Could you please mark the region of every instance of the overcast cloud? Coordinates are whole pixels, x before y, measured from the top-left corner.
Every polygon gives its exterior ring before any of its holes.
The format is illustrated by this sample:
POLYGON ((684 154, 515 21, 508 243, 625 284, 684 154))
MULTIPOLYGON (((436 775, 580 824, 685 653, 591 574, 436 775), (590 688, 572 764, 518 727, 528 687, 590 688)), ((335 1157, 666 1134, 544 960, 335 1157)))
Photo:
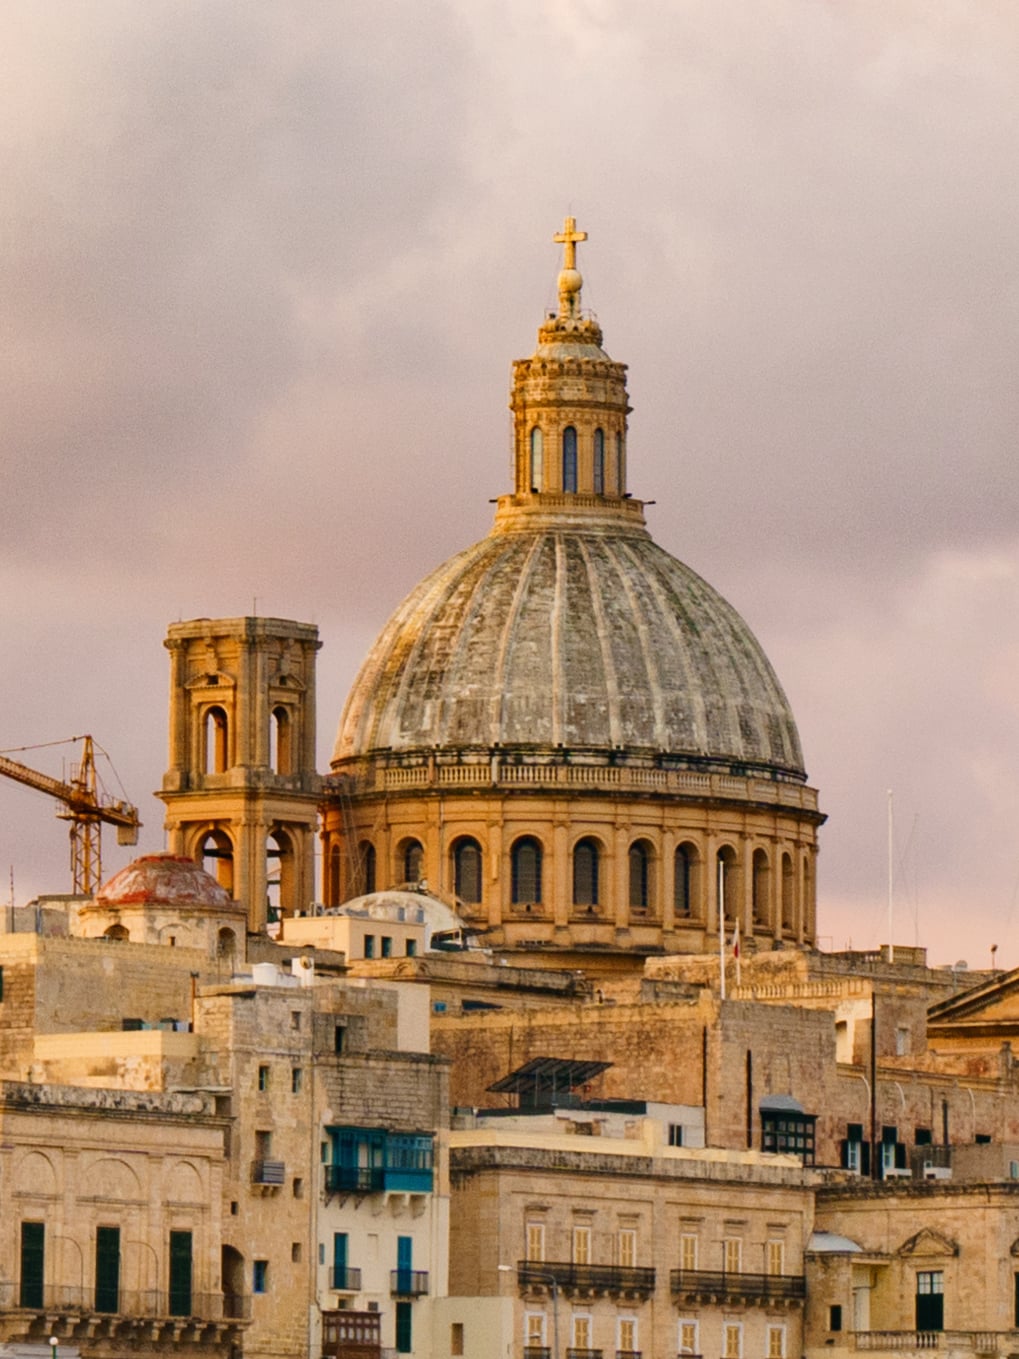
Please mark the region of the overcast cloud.
MULTIPOLYGON (((884 939, 886 789, 896 790, 897 942, 929 942, 934 961, 1019 963, 1019 496, 1015 466, 1019 313, 1019 11, 1012 0, 757 0, 368 2, 333 0, 8 0, 0 12, 0 398, 4 441, 0 589, 0 748, 91 731, 107 749, 144 818, 143 850, 163 846, 157 787, 166 761, 166 623, 180 617, 259 612, 317 622, 322 632, 319 725, 324 770, 348 683, 390 609, 427 569, 488 530, 491 497, 508 488, 510 360, 530 352, 559 267, 551 237, 568 210, 590 234, 579 261, 611 355, 631 365, 630 477, 659 542, 721 588, 754 627, 788 690, 823 808, 820 932, 831 945, 873 946, 884 939)), ((40 794, 0 784, 0 873, 14 865, 16 899, 68 888, 64 828, 40 794)), ((59 773, 58 751, 24 757, 59 773)), ((127 861, 107 836, 107 871, 127 861)))

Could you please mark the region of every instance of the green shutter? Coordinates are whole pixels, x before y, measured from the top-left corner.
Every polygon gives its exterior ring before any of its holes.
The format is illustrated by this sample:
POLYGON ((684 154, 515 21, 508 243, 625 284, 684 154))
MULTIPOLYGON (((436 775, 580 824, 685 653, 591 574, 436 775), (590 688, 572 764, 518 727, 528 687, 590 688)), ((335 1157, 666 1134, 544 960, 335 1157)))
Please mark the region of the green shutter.
POLYGON ((19 1304, 22 1308, 41 1309, 44 1304, 43 1290, 44 1284, 45 1227, 43 1223, 31 1222, 21 1222, 21 1262, 19 1304))
POLYGON ((192 1314, 192 1233, 188 1231, 171 1231, 169 1238, 169 1313, 173 1316, 188 1316, 192 1314))
POLYGON ((396 1334, 396 1349, 398 1353, 407 1354, 412 1352, 412 1304, 408 1302, 397 1302, 395 1310, 396 1334))
POLYGON ((95 1311, 102 1313, 117 1313, 119 1308, 120 1262, 120 1229, 116 1227, 97 1227, 96 1234, 95 1301, 95 1311))

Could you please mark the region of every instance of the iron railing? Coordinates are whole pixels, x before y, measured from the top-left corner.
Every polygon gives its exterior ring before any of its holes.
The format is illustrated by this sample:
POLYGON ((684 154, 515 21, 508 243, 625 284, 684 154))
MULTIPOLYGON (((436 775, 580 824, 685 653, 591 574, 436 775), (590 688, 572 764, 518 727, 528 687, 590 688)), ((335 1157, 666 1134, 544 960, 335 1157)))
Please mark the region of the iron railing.
POLYGON ((329 1272, 329 1286, 333 1291, 350 1292, 360 1292, 362 1285, 362 1272, 360 1268, 348 1267, 332 1267, 329 1272))
POLYGON ((548 1285, 552 1279, 559 1289, 566 1290, 651 1294, 655 1289, 656 1268, 610 1265, 576 1264, 572 1262, 520 1261, 517 1267, 518 1285, 548 1285))
POLYGON ((523 1359, 552 1359, 552 1352, 550 1347, 544 1346, 525 1346, 523 1350, 523 1359))
POLYGON ((33 1281, 0 1281, 0 1309, 34 1312, 70 1311, 127 1318, 170 1319, 186 1317, 204 1320, 245 1319, 250 1316, 250 1297, 246 1295, 173 1291, 118 1289, 98 1299, 94 1286, 50 1284, 40 1287, 33 1281))
POLYGON ((805 1276, 675 1269, 671 1271, 670 1284, 672 1296, 690 1296, 776 1300, 799 1300, 805 1297, 805 1276))
POLYGON ((415 1297, 423 1296, 428 1293, 429 1275, 427 1271, 420 1271, 401 1269, 391 1270, 390 1281, 390 1291, 392 1296, 415 1297))
POLYGON ((568 1347, 566 1351, 566 1359, 603 1359, 603 1353, 602 1349, 586 1348, 568 1347))
POLYGON ((277 1160, 257 1160, 252 1163, 252 1183, 264 1185, 281 1186, 285 1183, 285 1163, 277 1160))
POLYGON ((325 1186, 328 1193, 345 1192, 369 1193, 382 1191, 385 1186, 385 1170, 381 1167, 367 1167, 336 1165, 326 1165, 325 1170, 325 1186))

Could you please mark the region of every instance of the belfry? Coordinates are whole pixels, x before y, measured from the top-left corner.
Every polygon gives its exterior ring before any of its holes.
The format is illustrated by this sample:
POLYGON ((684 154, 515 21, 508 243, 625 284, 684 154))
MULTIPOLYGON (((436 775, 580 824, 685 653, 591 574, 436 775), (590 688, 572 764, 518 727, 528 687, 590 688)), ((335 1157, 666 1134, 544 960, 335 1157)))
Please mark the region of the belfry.
POLYGON ((602 959, 606 967, 654 952, 701 952, 737 923, 750 948, 814 943, 817 794, 807 784, 796 724, 774 670, 743 620, 704 580, 652 542, 642 503, 628 492, 626 368, 605 353, 600 325, 583 306, 575 249, 587 237, 569 217, 555 238, 564 248, 557 309, 542 321, 534 354, 514 364, 510 405, 514 423, 514 489, 499 498, 491 533, 432 572, 392 614, 362 666, 342 714, 323 810, 324 894, 328 905, 379 889, 421 883, 452 902, 494 949, 602 959))

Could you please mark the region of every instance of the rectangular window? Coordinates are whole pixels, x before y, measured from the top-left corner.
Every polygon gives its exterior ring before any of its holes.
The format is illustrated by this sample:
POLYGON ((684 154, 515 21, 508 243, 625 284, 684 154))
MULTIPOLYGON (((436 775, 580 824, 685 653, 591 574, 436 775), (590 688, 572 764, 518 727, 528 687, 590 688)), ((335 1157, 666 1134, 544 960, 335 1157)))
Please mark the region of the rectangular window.
POLYGON ((680 1238, 680 1269, 686 1271, 696 1271, 698 1266, 698 1237, 693 1234, 683 1234, 680 1238))
POLYGON ((291 1011, 291 1029, 297 1031, 301 1028, 301 1011, 291 1011))
POLYGON ((526 1240, 526 1260, 532 1262, 543 1262, 545 1258, 545 1224, 540 1221, 527 1221, 525 1230, 526 1240))
POLYGON ((460 1322, 451 1323, 450 1342, 450 1354, 456 1359, 460 1356, 464 1356, 464 1324, 460 1322))
POLYGON ((414 939, 408 938, 405 943, 405 957, 416 957, 416 940, 414 939))
POLYGON ((396 1339, 396 1349, 398 1353, 407 1354, 412 1352, 412 1303, 405 1301, 398 1301, 395 1305, 396 1339))
POLYGON ((302 1068, 296 1067, 292 1068, 291 1079, 291 1083, 292 1093, 298 1094, 302 1091, 303 1077, 303 1073, 302 1068))
POLYGON ((574 1313, 572 1319, 572 1348, 586 1350, 591 1348, 592 1326, 592 1319, 589 1313, 574 1313))
POLYGON ((372 959, 375 955, 375 936, 367 933, 364 937, 364 948, 363 955, 365 959, 372 959))
MULTIPOLYGON (((637 1233, 635 1229, 629 1228, 622 1228, 618 1234, 618 1264, 624 1268, 634 1268, 637 1264, 637 1233)), ((629 1348, 622 1345, 620 1348, 629 1348)))
POLYGON ((169 1311, 171 1316, 190 1316, 192 1312, 192 1262, 193 1256, 192 1235, 191 1231, 169 1231, 169 1311))
POLYGON ((726 1273, 736 1274, 741 1272, 742 1260, 742 1241, 738 1238, 726 1238, 723 1243, 723 1268, 726 1273))
POLYGON ((723 1329, 723 1359, 742 1359, 742 1325, 738 1323, 725 1323, 723 1329))
POLYGON ((785 1359, 786 1347, 786 1328, 781 1325, 768 1325, 767 1330, 767 1359, 785 1359))
POLYGON ((924 1127, 916 1127, 914 1134, 914 1142, 915 1146, 931 1145, 933 1140, 932 1135, 932 1129, 924 1127))
POLYGON ((916 1278, 915 1319, 915 1330, 925 1332, 941 1332, 944 1328, 944 1299, 943 1295, 944 1277, 942 1271, 918 1271, 916 1278))
POLYGON ((21 1308, 42 1309, 44 1302, 45 1224, 37 1222, 22 1222, 20 1246, 20 1304, 21 1308))
POLYGON ((255 1135, 255 1161, 262 1162, 271 1159, 272 1145, 272 1133, 268 1130, 256 1130, 255 1135))
POLYGON ((773 1239, 766 1242, 766 1273, 770 1275, 782 1275, 784 1270, 784 1243, 780 1240, 773 1239))
POLYGON ((270 1068, 266 1065, 259 1065, 258 1070, 257 1088, 260 1092, 264 1092, 269 1089, 270 1079, 270 1068))
POLYGON ((908 1027, 900 1026, 895 1030, 896 1050, 896 1055, 901 1056, 908 1055, 909 1051, 909 1047, 910 1031, 908 1027))
POLYGON ((591 1263, 591 1226, 574 1226, 572 1236, 572 1263, 582 1265, 587 1265, 591 1263))
POLYGON ((638 1351, 638 1323, 635 1317, 619 1317, 617 1325, 617 1351, 626 1354, 632 1354, 638 1351))
POLYGON ((334 1054, 342 1054, 345 1049, 345 1040, 346 1026, 342 1024, 336 1024, 334 1031, 334 1054))
POLYGON ((95 1311, 102 1313, 116 1313, 119 1309, 120 1263, 120 1229, 116 1227, 101 1226, 96 1228, 95 1287, 95 1311))
POLYGON ((252 1282, 252 1292, 256 1294, 265 1294, 268 1290, 268 1261, 255 1259, 253 1263, 252 1282))
POLYGON ((842 1328, 842 1309, 841 1305, 831 1305, 829 1308, 829 1331, 834 1332, 841 1332, 842 1328))
POLYGON ((671 1123, 668 1126, 668 1145, 672 1147, 679 1147, 683 1146, 683 1125, 671 1123))
POLYGON ((698 1322, 692 1319, 680 1319, 678 1323, 678 1351, 680 1355, 695 1355, 699 1353, 698 1322))
POLYGON ((524 1334, 526 1347, 544 1347, 545 1339, 545 1313, 529 1312, 525 1314, 524 1334))
POLYGON ((381 936, 380 942, 382 958, 388 958, 392 957, 392 951, 393 939, 389 936, 381 936))

